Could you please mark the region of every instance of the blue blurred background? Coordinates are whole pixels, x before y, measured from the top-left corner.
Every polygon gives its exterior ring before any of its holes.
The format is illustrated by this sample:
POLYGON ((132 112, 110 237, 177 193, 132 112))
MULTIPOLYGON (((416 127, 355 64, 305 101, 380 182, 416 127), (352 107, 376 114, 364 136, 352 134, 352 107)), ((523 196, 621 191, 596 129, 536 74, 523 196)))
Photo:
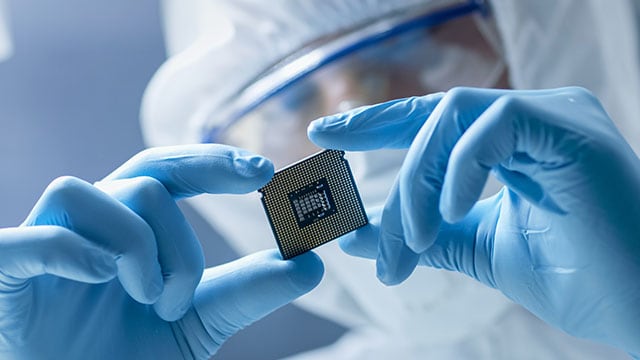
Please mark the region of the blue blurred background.
MULTIPOLYGON (((59 0, 55 1, 9 0, 10 22, 15 50, 12 58, 0 64, 0 169, 0 227, 16 226, 21 222, 49 182, 60 175, 73 175, 89 181, 97 181, 144 147, 138 123, 138 114, 141 97, 148 81, 165 58, 158 0, 59 0)), ((215 359, 274 359, 335 341, 345 331, 336 325, 317 318, 292 306, 287 306, 240 333, 223 346, 215 359)), ((193 210, 183 205, 184 210, 202 240, 209 267, 238 257, 193 210)))

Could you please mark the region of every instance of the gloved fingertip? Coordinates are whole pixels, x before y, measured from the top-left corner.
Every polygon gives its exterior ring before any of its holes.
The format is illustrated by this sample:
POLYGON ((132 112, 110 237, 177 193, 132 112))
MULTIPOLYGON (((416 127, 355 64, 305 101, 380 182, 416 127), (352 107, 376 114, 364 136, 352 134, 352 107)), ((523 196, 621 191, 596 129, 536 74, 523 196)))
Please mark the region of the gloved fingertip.
POLYGON ((237 173, 243 177, 256 179, 258 182, 265 183, 269 181, 272 177, 274 172, 274 166, 271 160, 259 155, 248 153, 234 158, 234 166, 237 173))
POLYGON ((460 221, 461 217, 454 213, 448 210, 441 209, 441 215, 444 221, 450 224, 456 223, 456 222, 460 221))
POLYGON ((316 287, 322 279, 324 274, 324 266, 322 261, 318 255, 313 252, 308 252, 287 260, 293 265, 289 270, 289 277, 301 293, 305 293, 316 287))
POLYGON ((343 123, 343 116, 334 115, 326 117, 314 121, 307 127, 307 135, 311 142, 320 147, 327 148, 334 148, 343 141, 341 141, 342 132, 338 131, 343 123))
POLYGON ((309 139, 313 140, 317 133, 321 132, 323 130, 323 126, 322 122, 324 118, 320 118, 315 120, 310 123, 309 124, 307 128, 307 135, 309 139))
POLYGON ((397 285, 404 281, 407 278, 402 278, 392 271, 389 270, 384 262, 378 259, 376 266, 376 275, 378 279, 382 283, 387 286, 392 286, 397 285))
POLYGON ((319 118, 313 121, 308 125, 307 132, 309 134, 322 132, 332 128, 339 127, 343 125, 346 117, 344 113, 338 113, 340 114, 331 115, 319 118))
POLYGON ((408 278, 414 270, 418 263, 419 259, 419 255, 410 250, 401 240, 396 237, 383 236, 380 241, 380 247, 376 265, 377 276, 380 281, 386 285, 396 285, 402 282, 408 278))
POLYGON ((379 222, 379 216, 375 215, 369 215, 369 224, 355 231, 345 234, 338 239, 338 243, 342 251, 352 256, 375 260, 378 254, 379 222))
MULTIPOLYGON (((467 193, 467 189, 452 185, 454 176, 448 173, 445 178, 440 197, 440 199, 438 208, 440 215, 445 222, 450 223, 454 223, 460 220, 469 209, 462 209, 466 206, 460 204, 460 202, 473 196, 467 193)), ((455 172, 454 168, 451 172, 455 172)))
POLYGON ((402 281, 397 279, 397 275, 393 270, 394 267, 389 267, 388 263, 382 254, 379 254, 376 260, 376 276, 380 282, 388 286, 396 285, 402 281))
POLYGON ((429 246, 426 244, 422 242, 414 241, 412 241, 407 243, 407 247, 412 251, 416 253, 421 253, 427 250, 429 246))
MULTIPOLYGON (((351 256, 360 257, 371 258, 375 259, 377 255, 373 255, 373 257, 369 256, 369 252, 365 245, 359 243, 358 239, 352 234, 348 234, 338 239, 338 243, 341 250, 345 253, 351 256)), ((376 249, 374 253, 378 251, 376 249)))
POLYGON ((440 227, 440 219, 436 216, 427 213, 417 218, 414 214, 403 212, 402 226, 403 226, 404 239, 405 247, 417 254, 424 252, 432 245, 436 238, 440 227), (431 218, 431 221, 425 221, 424 218, 431 218))
POLYGON ((108 281, 116 277, 118 271, 117 264, 114 258, 109 254, 101 254, 99 258, 94 263, 92 267, 96 272, 99 278, 100 278, 104 281, 108 281))
POLYGON ((186 313, 192 305, 192 297, 189 300, 176 305, 171 307, 167 306, 163 303, 159 302, 154 303, 154 309, 159 317, 166 321, 172 322, 181 319, 186 313))
POLYGON ((439 206, 439 210, 442 217, 445 222, 452 224, 458 222, 464 218, 466 214, 470 209, 470 206, 462 206, 455 204, 451 204, 451 201, 441 200, 439 206))
POLYGON ((117 276, 118 270, 116 262, 111 254, 106 254, 101 251, 95 250, 87 254, 87 264, 83 267, 82 272, 76 271, 74 279, 77 280, 93 284, 97 284, 107 282, 111 280, 117 276))
POLYGON ((154 311, 155 309, 157 315, 162 319, 169 322, 175 321, 181 318, 184 314, 180 315, 176 310, 170 310, 163 308, 155 307, 156 303, 154 305, 154 311))
POLYGON ((163 285, 162 282, 151 281, 147 287, 145 292, 146 298, 146 303, 148 304, 152 304, 156 302, 160 297, 162 293, 163 289, 163 285))
POLYGON ((158 271, 153 273, 149 278, 151 279, 143 280, 143 284, 142 293, 134 297, 137 301, 141 303, 150 305, 156 303, 160 297, 164 289, 164 286, 161 274, 158 267, 158 271))

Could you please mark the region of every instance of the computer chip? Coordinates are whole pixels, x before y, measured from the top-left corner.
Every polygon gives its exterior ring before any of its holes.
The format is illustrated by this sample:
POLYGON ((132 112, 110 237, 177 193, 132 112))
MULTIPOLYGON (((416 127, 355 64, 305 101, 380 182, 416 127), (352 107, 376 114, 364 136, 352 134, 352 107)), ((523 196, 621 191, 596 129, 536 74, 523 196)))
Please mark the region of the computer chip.
POLYGON ((290 259, 367 224, 368 221, 348 163, 344 156, 345 152, 336 150, 325 150, 278 171, 270 182, 258 191, 262 194, 262 202, 269 220, 280 251, 284 259, 290 259))

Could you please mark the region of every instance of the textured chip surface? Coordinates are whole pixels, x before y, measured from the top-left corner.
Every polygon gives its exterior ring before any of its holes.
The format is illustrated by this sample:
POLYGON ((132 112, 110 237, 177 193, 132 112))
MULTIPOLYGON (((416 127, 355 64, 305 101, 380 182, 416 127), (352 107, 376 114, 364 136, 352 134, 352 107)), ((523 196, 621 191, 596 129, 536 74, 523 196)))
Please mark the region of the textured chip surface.
POLYGON ((258 191, 262 194, 262 202, 283 258, 288 259, 303 253, 367 224, 368 220, 351 171, 343 151, 335 150, 325 150, 284 168, 276 173, 271 181, 258 191))

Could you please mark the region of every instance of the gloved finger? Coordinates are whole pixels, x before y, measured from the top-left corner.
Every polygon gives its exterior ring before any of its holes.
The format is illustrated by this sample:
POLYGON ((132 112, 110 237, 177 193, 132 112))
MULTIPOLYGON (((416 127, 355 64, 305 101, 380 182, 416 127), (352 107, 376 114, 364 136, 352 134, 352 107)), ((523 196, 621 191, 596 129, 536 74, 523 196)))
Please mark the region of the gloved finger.
POLYGON ((161 182, 175 199, 193 196, 204 193, 246 193, 257 189, 267 183, 273 175, 274 170, 271 161, 263 157, 238 148, 217 144, 195 144, 177 146, 153 148, 144 151, 136 155, 105 178, 104 181, 145 176, 152 177, 161 182))
POLYGON ((347 112, 321 118, 314 121, 308 126, 308 136, 310 140, 320 147, 353 151, 372 150, 384 148, 405 148, 409 147, 417 133, 433 110, 444 95, 442 92, 424 96, 399 99, 374 105, 361 107, 347 112))
MULTIPOLYGON (((502 200, 502 191, 492 197, 478 202, 464 219, 454 224, 443 223, 434 244, 425 251, 419 255, 419 265, 460 272, 480 281, 489 286, 496 287, 492 269, 493 235, 500 208, 497 204, 502 200)), ((371 259, 375 259, 378 254, 378 241, 380 229, 380 219, 382 208, 376 208, 368 211, 369 225, 345 235, 339 239, 340 247, 349 255, 371 259)))
POLYGON ((577 117, 579 106, 577 89, 567 88, 532 95, 504 96, 495 101, 478 119, 461 138, 453 150, 449 163, 442 194, 441 212, 448 221, 455 221, 463 217, 479 197, 490 168, 497 168, 499 176, 511 189, 532 203, 558 213, 565 212, 539 182, 534 179, 552 173, 553 177, 545 176, 545 186, 550 187, 555 182, 561 181, 568 182, 568 178, 562 178, 561 172, 569 167, 574 158, 571 154, 576 151, 564 147, 574 145, 579 148, 584 141, 564 141, 572 132, 558 129, 560 119, 547 112, 540 114, 540 109, 553 108, 553 101, 565 101, 563 109, 569 110, 568 106, 573 106, 577 117), (575 102, 567 102, 563 94, 575 102), (510 171, 509 168, 515 168, 521 171, 510 171), (559 120, 549 121, 549 117, 559 120))
POLYGON ((71 177, 63 177, 55 180, 49 185, 30 213, 23 225, 27 226, 46 225, 55 225, 64 227, 80 235, 114 256, 118 269, 118 277, 125 290, 137 301, 146 304, 154 303, 161 294, 163 285, 161 271, 153 232, 143 219, 121 203, 89 184, 79 179, 71 177))
POLYGON ((398 183, 397 179, 392 188, 383 210, 380 222, 380 227, 378 247, 378 254, 376 263, 377 269, 377 276, 380 281, 387 285, 393 285, 398 284, 408 278, 418 264, 419 256, 406 245, 401 216, 401 207, 400 197, 391 195, 398 192, 398 183))
POLYGON ((163 319, 169 321, 174 321, 182 317, 190 306, 193 294, 201 278, 204 267, 204 259, 199 242, 192 228, 163 184, 151 177, 137 177, 130 179, 125 179, 99 183, 97 186, 102 190, 125 205, 139 216, 150 226, 154 233, 158 252, 158 258, 162 271, 164 287, 160 296, 153 306, 158 315, 163 319))
MULTIPOLYGON (((435 240, 442 220, 439 210, 440 195, 450 153, 457 141, 476 118, 504 91, 466 88, 457 88, 448 92, 440 102, 416 137, 408 152, 397 179, 398 185, 390 193, 387 208, 396 203, 396 208, 384 212, 399 213, 391 220, 396 222, 395 227, 401 226, 402 230, 399 235, 403 237, 407 245, 416 253, 424 252, 435 240)), ((391 223, 383 218, 383 227, 391 223)))
MULTIPOLYGON (((450 150, 466 128, 499 93, 496 89, 482 91, 473 89, 459 88, 449 92, 438 101, 433 111, 421 112, 430 116, 415 136, 405 140, 412 143, 397 179, 388 197, 382 217, 377 264, 378 278, 385 284, 397 284, 409 276, 418 262, 418 253, 423 252, 435 240, 441 221, 438 205, 440 197, 440 191, 450 150)), ((421 110, 419 106, 405 106, 402 110, 408 115, 415 109, 421 110)))
MULTIPOLYGON (((202 281, 197 290, 194 300, 195 312, 199 318, 197 322, 205 328, 188 337, 189 342, 194 344, 203 353, 194 355, 204 358, 216 352, 220 345, 236 332, 313 289, 321 280, 324 270, 321 260, 312 252, 306 253, 289 260, 284 261, 276 250, 268 250, 254 254, 224 265, 205 270, 202 281)), ((195 314, 189 311, 186 316, 179 324, 189 321, 195 314)))
POLYGON ((338 241, 341 248, 344 252, 352 256, 360 257, 370 259, 376 259, 378 255, 378 243, 380 228, 380 223, 382 207, 377 207, 366 212, 370 223, 365 226, 340 237, 338 241))
POLYGON ((86 283, 100 283, 108 281, 115 277, 117 273, 116 262, 113 255, 70 230, 56 226, 35 226, 31 227, 6 228, 0 230, 0 271, 3 288, 10 285, 18 287, 27 280, 33 277, 45 274, 49 274, 86 283))

